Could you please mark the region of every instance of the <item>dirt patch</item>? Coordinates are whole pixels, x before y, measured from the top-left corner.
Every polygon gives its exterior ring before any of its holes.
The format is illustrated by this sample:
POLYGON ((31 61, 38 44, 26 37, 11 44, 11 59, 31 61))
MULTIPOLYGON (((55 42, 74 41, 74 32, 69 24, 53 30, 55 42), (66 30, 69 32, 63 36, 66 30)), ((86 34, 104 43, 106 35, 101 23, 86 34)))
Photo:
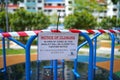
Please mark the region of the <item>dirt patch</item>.
MULTIPOLYGON (((110 61, 105 61, 107 62, 98 62, 97 65, 98 66, 103 68, 107 70, 110 70, 110 61)), ((113 71, 115 72, 120 71, 120 58, 119 60, 115 60, 114 62, 114 66, 113 71)))
MULTIPOLYGON (((7 66, 10 66, 11 65, 20 63, 25 62, 25 55, 7 55, 6 60, 7 66)), ((31 57, 31 61, 33 61, 37 60, 37 54, 32 54, 31 57)), ((4 67, 3 66, 3 59, 1 55, 0 57, 0 68, 4 67)))
POLYGON ((2 46, 0 43, 0 48, 1 50, 2 46))

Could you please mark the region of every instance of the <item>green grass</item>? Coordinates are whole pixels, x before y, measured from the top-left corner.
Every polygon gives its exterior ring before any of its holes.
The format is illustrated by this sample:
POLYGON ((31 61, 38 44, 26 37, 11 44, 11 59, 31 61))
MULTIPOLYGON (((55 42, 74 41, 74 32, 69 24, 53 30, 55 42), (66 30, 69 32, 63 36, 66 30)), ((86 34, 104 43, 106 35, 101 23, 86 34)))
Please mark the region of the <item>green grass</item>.
POLYGON ((120 71, 118 72, 114 73, 119 77, 120 77, 120 71))
POLYGON ((115 46, 120 46, 120 44, 116 43, 115 42, 115 46))
POLYGON ((119 58, 120 60, 120 55, 115 55, 115 58, 119 58))
MULTIPOLYGON (((23 49, 6 49, 6 53, 7 55, 18 54, 25 54, 25 50, 23 49)), ((36 53, 38 51, 34 49, 33 50, 32 48, 31 53, 36 53)), ((2 55, 2 49, 0 49, 0 55, 2 55)))

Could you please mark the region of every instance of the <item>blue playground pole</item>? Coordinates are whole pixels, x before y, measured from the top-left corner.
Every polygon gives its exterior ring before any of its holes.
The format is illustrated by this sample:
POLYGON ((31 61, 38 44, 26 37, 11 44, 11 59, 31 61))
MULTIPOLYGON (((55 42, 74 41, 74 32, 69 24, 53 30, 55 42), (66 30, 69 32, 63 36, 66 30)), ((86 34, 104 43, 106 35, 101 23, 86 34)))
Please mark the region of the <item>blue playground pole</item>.
MULTIPOLYGON (((77 50, 80 51, 78 50, 89 42, 87 41, 84 42, 78 46, 77 50)), ((97 37, 101 35, 101 33, 99 33, 95 35, 90 39, 93 40, 97 37)))
POLYGON ((25 49, 26 55, 25 54, 26 57, 26 61, 25 68, 26 72, 25 70, 26 76, 26 80, 30 80, 30 75, 31 71, 30 66, 30 48, 33 41, 37 36, 35 35, 36 36, 31 36, 27 42, 26 45, 25 45, 13 38, 9 37, 7 38, 10 40, 14 42, 25 49))
MULTIPOLYGON (((88 41, 89 47, 90 45, 89 50, 89 59, 88 72, 88 80, 93 80, 93 46, 92 41, 88 35, 89 34, 83 33, 81 33, 79 34, 85 38, 87 42, 83 43, 86 44, 88 41)), ((74 68, 73 73, 74 73, 76 77, 80 77, 79 76, 77 72, 77 57, 74 62, 74 68), (76 73, 77 73, 77 74, 76 75, 76 73)), ((78 47, 77 49, 78 51, 80 47, 78 47)), ((83 45, 82 44, 82 46, 83 46, 83 45)))
POLYGON ((3 63, 4 67, 3 65, 4 69, 3 68, 2 72, 6 72, 7 71, 6 62, 6 55, 5 42, 5 38, 2 38, 2 47, 3 59, 3 63))
MULTIPOLYGON (((79 51, 81 47, 82 47, 88 43, 87 39, 86 41, 81 44, 77 47, 77 53, 79 51)), ((74 73, 77 72, 77 57, 74 61, 74 72, 73 70, 74 73)), ((99 36, 100 35, 102 34, 100 33, 95 34, 91 39, 92 40, 93 40, 99 36)), ((76 73, 76 77, 80 77, 78 73, 76 73)))
POLYGON ((93 55, 94 57, 93 61, 94 67, 95 70, 96 68, 96 57, 97 45, 97 38, 95 38, 94 41, 94 51, 93 49, 94 53, 93 55))
POLYGON ((93 79, 95 76, 95 72, 97 67, 96 66, 96 57, 97 45, 97 36, 94 40, 93 49, 93 79))
POLYGON ((65 62, 63 58, 62 63, 62 76, 63 80, 64 80, 64 74, 65 62))
POLYGON ((40 68, 40 60, 37 60, 37 80, 39 80, 40 76, 39 78, 40 71, 39 66, 40 68))
POLYGON ((112 41, 111 46, 111 54, 110 63, 110 67, 109 80, 113 80, 113 73, 114 61, 114 54, 115 42, 115 37, 113 33, 110 33, 110 37, 112 41))
POLYGON ((25 66, 26 72, 26 80, 31 80, 30 77, 31 70, 30 59, 30 48, 33 41, 37 36, 31 36, 27 42, 25 47, 26 55, 26 62, 25 66))
POLYGON ((57 71, 57 66, 58 68, 57 64, 57 60, 53 60, 53 67, 54 79, 52 80, 57 80, 57 74, 58 76, 57 71))
POLYGON ((11 37, 8 37, 8 39, 14 42, 20 46, 25 49, 25 45, 22 43, 11 37))
MULTIPOLYGON (((2 41, 2 50, 3 62, 3 68, 4 69, 0 70, 0 72, 5 72, 5 74, 7 70, 6 63, 6 55, 5 42, 5 38, 3 36, 2 41)), ((0 28, 0 33, 2 33, 3 32, 0 28)))

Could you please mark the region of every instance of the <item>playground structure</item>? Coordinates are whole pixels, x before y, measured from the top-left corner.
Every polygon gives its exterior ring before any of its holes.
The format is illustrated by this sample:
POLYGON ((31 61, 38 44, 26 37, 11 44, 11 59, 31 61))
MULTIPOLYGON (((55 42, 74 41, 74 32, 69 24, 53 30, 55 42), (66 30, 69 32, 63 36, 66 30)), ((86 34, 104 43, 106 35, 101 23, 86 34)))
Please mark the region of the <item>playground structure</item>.
MULTIPOLYGON (((46 30, 42 30, 30 31, 14 32, 10 32, 0 33, 0 37, 2 38, 2 42, 3 54, 3 59, 4 63, 3 61, 4 68, 0 71, 2 72, 6 72, 7 68, 6 63, 6 57, 5 42, 5 38, 7 38, 12 41, 24 48, 26 52, 26 59, 25 66, 26 72, 25 70, 26 74, 26 80, 30 80, 31 69, 30 66, 30 48, 33 41, 37 36, 39 32, 54 32, 52 33, 60 32, 58 33, 66 32, 79 33, 79 35, 84 37, 86 40, 86 41, 79 45, 77 49, 78 52, 82 46, 83 48, 83 46, 88 43, 89 45, 89 55, 88 70, 88 80, 93 80, 94 74, 97 67, 96 66, 96 58, 97 38, 104 33, 108 33, 110 35, 111 41, 111 51, 110 66, 109 76, 109 80, 113 80, 113 71, 114 57, 115 41, 115 35, 113 34, 118 33, 120 33, 120 30, 78 30, 72 29, 70 30, 50 30, 52 31, 46 30), (26 44, 25 45, 13 38, 11 38, 15 36, 31 36, 28 40, 26 44), (89 34, 93 34, 95 35, 91 38, 90 39, 89 34), (94 45, 93 43, 94 41, 94 45)), ((53 65, 49 65, 52 66, 53 66, 54 80, 57 80, 57 60, 53 60, 53 65)), ((79 73, 77 71, 77 59, 78 61, 77 57, 74 61, 74 69, 72 70, 74 75, 76 76, 74 77, 80 77, 79 73)), ((62 62, 64 67, 64 60, 62 62)), ((40 63, 39 61, 38 59, 38 63, 40 63)))

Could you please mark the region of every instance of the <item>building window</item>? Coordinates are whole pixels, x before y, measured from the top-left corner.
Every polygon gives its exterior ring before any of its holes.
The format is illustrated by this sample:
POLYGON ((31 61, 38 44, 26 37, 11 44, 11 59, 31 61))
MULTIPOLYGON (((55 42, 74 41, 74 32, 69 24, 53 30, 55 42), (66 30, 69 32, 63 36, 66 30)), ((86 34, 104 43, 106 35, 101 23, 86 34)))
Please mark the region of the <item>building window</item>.
POLYGON ((102 19, 104 17, 100 16, 99 19, 102 19))
POLYGON ((38 10, 41 10, 43 8, 39 7, 38 6, 38 10))
POLYGON ((27 9, 32 9, 29 7, 27 7, 27 9))
POLYGON ((64 12, 65 12, 65 10, 61 10, 64 12))
POLYGON ((52 10, 48 10, 48 12, 52 12, 52 10))
POLYGON ((13 11, 16 11, 16 9, 13 9, 13 11))
POLYGON ((30 0, 27 0, 27 2, 30 2, 30 0))
POLYGON ((61 6, 61 4, 56 4, 59 6, 61 6))
POLYGON ((46 2, 44 5, 45 6, 47 6, 46 2))
POLYGON ((52 6, 52 4, 48 4, 48 6, 52 6))
POLYGON ((44 10, 44 12, 47 12, 47 10, 44 10))
POLYGON ((72 4, 72 1, 68 1, 69 4, 72 4))
POLYGON ((116 12, 118 10, 115 8, 113 8, 113 11, 116 12))
POLYGON ((32 0, 32 2, 35 2, 35 0, 32 0))
POLYGON ((104 11, 104 13, 107 13, 107 11, 104 11))
POLYGON ((69 11, 73 10, 71 9, 73 8, 68 8, 69 11))
POLYGON ((38 3, 41 3, 42 1, 43 0, 38 0, 38 3))
POLYGON ((65 4, 62 5, 65 6, 65 4))
POLYGON ((32 9, 35 9, 35 7, 32 7, 32 9))
POLYGON ((57 10, 57 12, 61 12, 61 10, 57 10))
POLYGON ((31 9, 35 10, 35 7, 27 7, 27 9, 31 9))

